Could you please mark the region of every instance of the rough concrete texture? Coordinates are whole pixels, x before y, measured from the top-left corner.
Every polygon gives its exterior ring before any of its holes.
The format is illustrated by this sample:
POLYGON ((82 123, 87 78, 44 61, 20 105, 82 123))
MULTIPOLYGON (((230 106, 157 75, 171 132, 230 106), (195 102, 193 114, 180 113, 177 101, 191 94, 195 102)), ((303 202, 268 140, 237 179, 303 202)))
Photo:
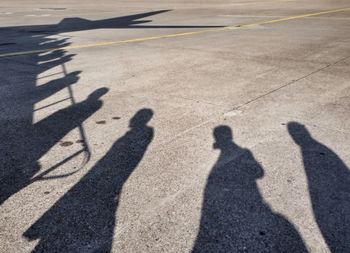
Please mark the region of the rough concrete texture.
POLYGON ((70 45, 76 48, 0 58, 0 195, 0 252, 294 252, 350 252, 350 76, 350 10, 243 28, 131 43, 84 48, 80 45, 204 30, 211 27, 245 24, 322 11, 350 7, 349 0, 300 0, 140 1, 86 1, 2 0, 0 6, 0 54, 66 46, 70 45))

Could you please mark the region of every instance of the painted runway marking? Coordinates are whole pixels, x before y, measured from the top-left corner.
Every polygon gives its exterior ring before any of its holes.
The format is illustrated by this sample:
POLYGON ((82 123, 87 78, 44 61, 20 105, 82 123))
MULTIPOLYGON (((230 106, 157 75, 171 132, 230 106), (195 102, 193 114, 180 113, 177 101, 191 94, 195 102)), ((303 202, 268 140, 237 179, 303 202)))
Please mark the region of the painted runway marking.
POLYGON ((350 11, 350 8, 341 8, 343 9, 338 9, 319 12, 300 15, 292 16, 270 20, 261 21, 252 23, 242 24, 235 25, 218 28, 207 29, 189 32, 176 33, 172 34, 162 35, 157 36, 145 37, 130 39, 116 41, 102 42, 90 44, 86 44, 67 46, 51 48, 35 50, 14 52, 10 53, 0 54, 0 58, 7 57, 11 57, 24 55, 44 53, 57 50, 63 50, 78 49, 98 47, 105 46, 117 45, 131 43, 143 42, 162 39, 180 37, 186 36, 197 35, 208 33, 220 32, 229 30, 249 28, 259 25, 271 24, 281 22, 316 16, 334 13, 341 12, 350 11))

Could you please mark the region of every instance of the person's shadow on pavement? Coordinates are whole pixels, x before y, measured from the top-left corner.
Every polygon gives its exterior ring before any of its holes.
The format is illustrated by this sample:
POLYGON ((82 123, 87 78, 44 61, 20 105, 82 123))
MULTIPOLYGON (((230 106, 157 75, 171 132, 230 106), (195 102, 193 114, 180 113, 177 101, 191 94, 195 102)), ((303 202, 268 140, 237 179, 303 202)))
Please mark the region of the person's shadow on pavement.
POLYGON ((288 125, 288 130, 295 143, 299 145, 303 160, 305 172, 307 177, 310 196, 316 221, 323 236, 331 252, 350 252, 350 173, 349 169, 338 155, 326 146, 313 138, 305 126, 296 122, 290 122, 288 125))
POLYGON ((37 161, 69 132, 76 128, 102 107, 103 102, 100 98, 108 92, 108 88, 99 88, 93 92, 83 101, 60 110, 52 114, 27 128, 23 128, 19 130, 15 127, 12 131, 14 132, 15 130, 22 131, 21 135, 25 135, 25 139, 19 143, 23 145, 12 145, 18 150, 13 150, 12 154, 7 150, 11 155, 4 156, 8 159, 3 159, 3 164, 1 167, 2 175, 0 179, 1 186, 0 191, 0 205, 10 197, 25 187, 36 181, 35 174, 39 172, 40 167, 37 161))
POLYGON ((37 221, 24 233, 25 237, 31 240, 40 239, 33 252, 111 252, 113 237, 116 221, 115 221, 119 200, 119 196, 124 184, 132 173, 136 168, 143 157, 149 144, 153 140, 154 131, 152 127, 147 126, 148 121, 152 118, 153 111, 149 109, 142 109, 136 113, 130 121, 130 130, 123 136, 117 140, 105 156, 75 185, 60 199, 37 221))
POLYGON ((219 126, 214 129, 214 137, 215 139, 214 148, 220 150, 220 155, 207 180, 202 207, 202 213, 199 230, 192 252, 307 252, 303 242, 297 231, 290 222, 280 214, 273 212, 260 193, 256 181, 264 176, 264 171, 260 164, 256 161, 253 155, 248 149, 242 148, 233 142, 231 128, 227 126, 219 126))

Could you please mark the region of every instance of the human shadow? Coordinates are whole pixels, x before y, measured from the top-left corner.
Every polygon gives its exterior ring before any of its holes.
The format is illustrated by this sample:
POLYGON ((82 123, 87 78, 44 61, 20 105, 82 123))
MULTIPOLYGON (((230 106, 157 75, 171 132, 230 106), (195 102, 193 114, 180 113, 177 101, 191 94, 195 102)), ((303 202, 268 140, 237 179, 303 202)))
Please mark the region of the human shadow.
POLYGON ((202 207, 202 212, 199 230, 192 252, 307 252, 307 251, 301 238, 292 224, 280 214, 274 212, 264 200, 258 188, 256 181, 264 176, 264 171, 261 165, 255 159, 252 153, 247 149, 241 147, 232 141, 232 132, 230 127, 222 125, 214 128, 214 137, 215 139, 214 148, 220 150, 220 155, 208 178, 204 193, 202 207))
POLYGON ((110 252, 113 238, 113 233, 115 226, 115 219, 121 192, 124 184, 140 162, 153 138, 154 132, 153 128, 147 125, 153 114, 152 109, 142 109, 137 112, 130 121, 129 125, 130 129, 125 135, 118 139, 104 157, 75 185, 60 199, 37 221, 23 235, 31 240, 39 239, 39 242, 33 252, 110 252))
MULTIPOLYGON (((17 51, 32 50, 30 54, 6 56, 0 56, 0 157, 0 205, 11 196, 38 179, 42 179, 44 173, 47 179, 50 172, 62 165, 79 154, 84 153, 84 161, 88 161, 91 156, 87 137, 82 122, 92 115, 97 107, 91 106, 89 110, 84 109, 87 102, 78 107, 74 106, 76 102, 73 85, 77 83, 80 77, 81 71, 69 71, 68 64, 76 55, 68 54, 65 48, 71 45, 66 38, 62 38, 61 33, 98 29, 145 28, 197 28, 210 26, 166 25, 143 25, 152 21, 144 19, 170 10, 160 10, 99 20, 90 20, 79 18, 65 18, 56 24, 11 26, 7 27, 0 27, 0 54, 13 53, 17 51), (81 151, 68 156, 63 161, 57 161, 53 167, 41 172, 41 167, 38 160, 64 136, 74 128, 78 130, 82 143, 77 145, 81 145, 81 151), (61 103, 72 104, 63 112, 67 113, 72 112, 75 116, 64 118, 62 113, 55 113, 39 123, 34 123, 34 114, 43 110, 50 111, 52 107, 61 103), (66 98, 36 108, 37 104, 59 92, 68 94, 66 98), (51 131, 43 131, 44 126, 51 131), (77 108, 82 109, 80 116, 77 108), (41 49, 49 49, 43 53, 41 49), (40 177, 34 176, 40 172, 40 177), (45 138, 41 137, 42 133, 45 138)), ((97 101, 93 102, 89 98, 88 103, 100 103, 97 101)))
MULTIPOLYGON (((36 160, 40 158, 68 133, 79 126, 102 106, 102 101, 99 99, 109 90, 106 88, 100 88, 91 93, 86 100, 83 101, 70 106, 64 109, 57 111, 40 121, 36 123, 30 128, 16 129, 23 127, 19 121, 15 128, 11 128, 15 135, 17 131, 22 131, 21 134, 25 135, 26 143, 20 143, 24 146, 18 147, 16 144, 15 148, 20 148, 16 157, 20 161, 14 161, 11 159, 15 156, 10 156, 9 159, 4 159, 3 163, 5 167, 9 168, 1 179, 0 203, 3 203, 7 198, 28 185, 37 180, 42 180, 47 173, 42 173, 35 177, 32 177, 41 169, 36 160), (27 136, 31 137, 29 140, 27 136)), ((12 151, 13 153, 17 152, 15 150, 7 150, 7 154, 12 151)))
POLYGON ((328 147, 314 139, 306 127, 298 122, 290 122, 288 125, 288 130, 295 143, 299 146, 302 155, 304 167, 306 174, 314 215, 319 228, 331 252, 350 252, 350 173, 349 169, 339 156, 328 147))

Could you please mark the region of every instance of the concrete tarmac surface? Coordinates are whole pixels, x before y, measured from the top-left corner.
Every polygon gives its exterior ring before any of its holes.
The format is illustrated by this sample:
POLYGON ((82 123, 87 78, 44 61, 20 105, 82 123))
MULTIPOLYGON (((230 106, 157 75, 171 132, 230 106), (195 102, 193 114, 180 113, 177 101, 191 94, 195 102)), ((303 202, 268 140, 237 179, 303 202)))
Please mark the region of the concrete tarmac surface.
POLYGON ((236 0, 102 1, 2 0, 0 7, 0 252, 280 252, 350 252, 350 2, 345 0, 236 0))

